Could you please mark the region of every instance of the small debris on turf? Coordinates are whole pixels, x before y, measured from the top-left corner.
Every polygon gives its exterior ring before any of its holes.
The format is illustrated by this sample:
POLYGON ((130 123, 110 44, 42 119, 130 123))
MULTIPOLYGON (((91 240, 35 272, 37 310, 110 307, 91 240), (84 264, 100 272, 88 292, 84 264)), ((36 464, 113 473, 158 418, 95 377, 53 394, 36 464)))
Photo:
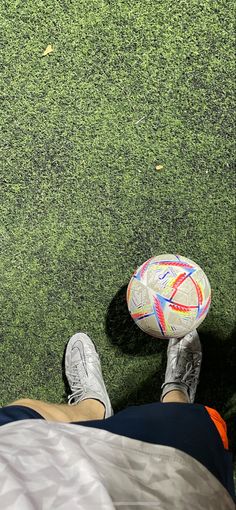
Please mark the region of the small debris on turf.
POLYGON ((144 116, 136 122, 134 123, 137 124, 142 121, 142 120, 146 118, 146 115, 144 116))
POLYGON ((157 165, 156 168, 156 170, 160 171, 161 170, 165 167, 162 165, 157 165))
POLYGON ((48 45, 44 52, 43 51, 43 55, 41 56, 45 56, 49 54, 54 51, 51 45, 48 45))

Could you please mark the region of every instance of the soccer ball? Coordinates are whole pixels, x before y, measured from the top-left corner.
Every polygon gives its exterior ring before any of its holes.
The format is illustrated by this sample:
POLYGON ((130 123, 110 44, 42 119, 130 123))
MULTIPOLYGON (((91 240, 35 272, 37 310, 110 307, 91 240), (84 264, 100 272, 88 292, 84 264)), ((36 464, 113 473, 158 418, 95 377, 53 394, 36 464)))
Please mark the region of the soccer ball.
POLYGON ((171 254, 162 254, 164 255, 155 256, 146 261, 134 272, 128 285, 126 297, 129 311, 137 326, 151 336, 159 338, 178 338, 182 337, 199 326, 207 315, 211 301, 211 288, 207 277, 203 270, 194 262, 185 257, 171 254))

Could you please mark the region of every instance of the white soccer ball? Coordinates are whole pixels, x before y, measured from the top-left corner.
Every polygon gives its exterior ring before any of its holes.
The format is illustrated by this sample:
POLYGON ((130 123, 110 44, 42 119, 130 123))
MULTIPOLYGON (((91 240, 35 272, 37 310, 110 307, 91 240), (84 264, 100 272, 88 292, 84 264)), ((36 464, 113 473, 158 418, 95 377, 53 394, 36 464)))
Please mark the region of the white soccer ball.
POLYGON ((206 275, 199 265, 187 258, 179 255, 167 254, 155 256, 146 261, 134 272, 128 285, 126 297, 129 311, 137 326, 151 336, 159 338, 178 338, 182 337, 199 326, 207 315, 211 301, 211 287, 208 279, 206 275))

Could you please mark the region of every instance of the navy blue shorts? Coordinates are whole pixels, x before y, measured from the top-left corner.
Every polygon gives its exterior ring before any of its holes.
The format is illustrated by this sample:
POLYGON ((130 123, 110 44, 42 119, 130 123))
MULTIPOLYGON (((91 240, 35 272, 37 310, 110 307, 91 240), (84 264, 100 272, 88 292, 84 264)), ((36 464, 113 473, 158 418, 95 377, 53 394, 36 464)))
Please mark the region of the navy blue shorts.
MULTIPOLYGON (((185 452, 203 464, 222 484, 236 502, 233 479, 233 470, 232 453, 225 449, 219 433, 204 406, 199 404, 179 403, 164 403, 158 402, 137 406, 130 406, 107 419, 78 422, 71 422, 83 426, 99 428, 117 434, 153 444, 159 444, 173 447, 185 452)), ((0 408, 0 426, 14 421, 28 419, 44 419, 39 413, 27 407, 15 405, 0 408)))

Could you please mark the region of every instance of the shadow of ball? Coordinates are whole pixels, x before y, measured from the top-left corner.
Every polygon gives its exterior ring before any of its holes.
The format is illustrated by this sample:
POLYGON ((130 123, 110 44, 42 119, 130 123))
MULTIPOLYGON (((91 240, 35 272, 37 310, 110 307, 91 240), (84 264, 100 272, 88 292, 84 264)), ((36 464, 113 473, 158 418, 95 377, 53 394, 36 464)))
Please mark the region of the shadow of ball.
POLYGON ((105 330, 107 335, 113 344, 119 347, 123 353, 143 356, 155 354, 167 349, 167 340, 158 339, 151 336, 142 331, 135 323, 130 314, 127 305, 126 297, 127 285, 124 285, 117 293, 112 300, 108 308, 106 317, 105 330))

